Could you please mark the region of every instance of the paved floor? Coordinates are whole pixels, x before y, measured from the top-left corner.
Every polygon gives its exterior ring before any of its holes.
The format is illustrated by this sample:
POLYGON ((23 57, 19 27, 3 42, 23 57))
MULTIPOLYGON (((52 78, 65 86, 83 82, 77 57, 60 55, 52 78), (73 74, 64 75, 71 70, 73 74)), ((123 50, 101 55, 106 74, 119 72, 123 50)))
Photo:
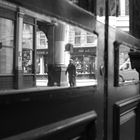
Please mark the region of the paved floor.
MULTIPOLYGON (((50 89, 53 87, 47 87, 48 80, 37 80, 36 83, 36 87, 27 88, 23 89, 17 89, 19 90, 15 89, 10 90, 4 89, 6 90, 0 90, 0 95, 8 94, 12 94, 15 93, 13 94, 19 93, 25 91, 30 91, 31 89, 31 91, 35 90, 39 90, 37 89, 42 90, 50 89)), ((77 87, 82 86, 96 85, 97 83, 98 82, 94 79, 83 79, 81 80, 76 80, 76 86, 79 86, 77 87)), ((54 87, 57 88, 66 88, 66 86, 62 87, 64 86, 53 86, 54 89, 54 87)), ((69 88, 69 85, 68 86, 69 88)))
MULTIPOLYGON (((80 80, 76 80, 76 86, 84 86, 93 85, 97 84, 97 80, 93 79, 84 79, 80 80)), ((37 86, 47 86, 48 80, 37 80, 36 83, 37 86)))

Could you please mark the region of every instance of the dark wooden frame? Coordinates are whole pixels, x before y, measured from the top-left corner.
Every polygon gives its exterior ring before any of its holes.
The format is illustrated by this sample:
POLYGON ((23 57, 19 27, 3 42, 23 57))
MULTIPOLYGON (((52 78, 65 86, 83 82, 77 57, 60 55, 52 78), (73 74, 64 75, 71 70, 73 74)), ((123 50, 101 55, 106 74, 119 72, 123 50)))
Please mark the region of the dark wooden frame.
POLYGON ((139 50, 134 46, 133 46, 130 44, 128 44, 124 42, 114 41, 113 45, 114 47, 114 86, 117 87, 121 86, 122 85, 129 85, 134 83, 138 83, 139 81, 132 82, 128 83, 124 83, 126 82, 120 84, 119 81, 119 76, 120 78, 119 71, 119 53, 120 45, 125 45, 125 46, 130 48, 130 50, 139 50))
POLYGON ((32 66, 32 73, 28 74, 24 74, 23 72, 23 81, 24 87, 32 87, 36 86, 36 71, 35 70, 36 64, 35 59, 36 61, 36 26, 37 24, 36 19, 30 16, 26 15, 24 15, 23 22, 23 23, 32 25, 33 27, 33 45, 32 52, 33 54, 32 63, 33 61, 32 66), (28 81, 26 80, 29 79, 28 81))
POLYGON ((20 134, 15 135, 7 138, 2 139, 5 140, 13 140, 30 139, 34 140, 45 139, 50 140, 61 139, 65 140, 70 139, 77 139, 77 138, 89 140, 95 140, 96 138, 96 123, 95 123, 97 116, 96 112, 94 110, 76 116, 65 119, 61 121, 56 122, 49 125, 43 126, 42 127, 27 131, 20 134))
POLYGON ((119 45, 122 43, 120 43, 116 41, 115 41, 113 45, 114 45, 114 86, 119 86, 119 45))

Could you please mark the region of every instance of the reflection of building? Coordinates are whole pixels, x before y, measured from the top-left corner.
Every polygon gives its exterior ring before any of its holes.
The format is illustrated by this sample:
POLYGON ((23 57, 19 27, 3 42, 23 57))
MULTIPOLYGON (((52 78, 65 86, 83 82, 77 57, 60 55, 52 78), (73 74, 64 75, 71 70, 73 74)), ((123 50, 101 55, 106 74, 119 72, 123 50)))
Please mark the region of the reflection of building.
MULTIPOLYGON (((93 68, 95 64, 97 38, 92 34, 83 30, 70 26, 65 24, 65 38, 64 44, 71 43, 73 46, 73 52, 70 54, 71 56, 77 64, 77 71, 80 73, 93 73, 93 68)), ((36 72, 37 74, 46 75, 48 71, 48 41, 46 36, 42 31, 38 31, 37 36, 37 47, 36 68, 36 72)), ((128 31, 129 25, 129 18, 128 13, 129 15, 128 4, 128 0, 121 0, 119 1, 118 10, 118 17, 113 16, 116 14, 111 14, 110 19, 110 25, 116 27, 125 31, 128 31)), ((111 7, 113 7, 111 12, 114 12, 114 4, 117 4, 117 2, 112 1, 111 3, 111 7)), ((67 65, 68 60, 64 60, 65 65, 67 65)), ((78 0, 71 1, 77 4, 78 2, 78 0)), ((100 20, 104 20, 104 16, 100 17, 100 20)), ((70 57, 66 56, 65 57, 64 59, 68 59, 70 57)), ((61 59, 63 59, 62 56, 64 55, 61 55, 61 59)), ((57 57, 56 61, 59 61, 57 57)), ((56 57, 58 54, 59 53, 56 53, 56 57)), ((58 47, 55 48, 58 49, 58 47)))
MULTIPOLYGON (((110 9, 109 11, 110 19, 109 21, 111 26, 116 27, 124 31, 129 31, 129 0, 110 0, 109 9, 110 9)), ((86 3, 88 1, 76 0, 68 0, 75 4, 80 6, 85 9, 90 10, 88 11, 95 13, 93 14, 97 14, 98 19, 103 22, 104 22, 105 8, 104 2, 102 0, 98 0, 96 1, 97 6, 96 8, 96 13, 94 8, 94 10, 87 6, 86 3)), ((94 3, 93 1, 93 5, 96 5, 94 4, 95 2, 94 3)), ((92 3, 91 4, 92 6, 92 3)))
POLYGON ((79 29, 80 28, 71 27, 70 30, 69 37, 69 41, 72 45, 73 43, 73 50, 71 54, 71 58, 74 60, 76 67, 78 76, 87 74, 90 75, 95 74, 95 66, 96 52, 97 40, 97 36, 93 34, 83 30, 79 29))
MULTIPOLYGON (((93 34, 75 27, 66 25, 66 32, 67 32, 66 36, 66 41, 72 44, 73 44, 73 50, 71 54, 70 55, 71 58, 73 58, 77 67, 77 72, 80 73, 89 73, 89 74, 93 73, 94 69, 96 53, 97 39, 97 37, 93 34), (78 62, 79 60, 79 64, 78 62)), ((38 31, 37 34, 37 48, 36 67, 36 73, 42 75, 46 75, 48 71, 47 64, 48 66, 48 44, 46 35, 41 31, 38 31)), ((68 57, 67 59, 69 59, 68 57)), ((67 61, 66 59, 65 61, 67 61)), ((66 64, 67 66, 67 63, 66 64)))
POLYGON ((119 3, 119 9, 118 13, 119 11, 117 19, 115 20, 117 20, 116 25, 116 27, 124 31, 130 32, 129 31, 129 0, 120 0, 119 3))
MULTIPOLYGON (((109 24, 112 26, 127 32, 129 31, 129 0, 111 0, 110 3, 111 3, 110 5, 110 9, 109 24)), ((97 1, 97 19, 102 22, 104 22, 105 16, 104 18, 105 9, 102 9, 102 7, 104 7, 101 0, 97 1)))

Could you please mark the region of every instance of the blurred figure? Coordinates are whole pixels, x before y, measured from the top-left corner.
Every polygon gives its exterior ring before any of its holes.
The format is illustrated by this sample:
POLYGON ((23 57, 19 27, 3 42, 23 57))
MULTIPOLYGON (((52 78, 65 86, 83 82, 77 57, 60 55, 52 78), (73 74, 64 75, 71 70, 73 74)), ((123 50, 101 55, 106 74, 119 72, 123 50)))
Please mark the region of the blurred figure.
POLYGON ((65 74, 67 74, 68 71, 69 81, 70 87, 72 87, 76 85, 76 68, 74 64, 73 65, 73 61, 72 59, 69 60, 69 64, 66 70, 65 74))

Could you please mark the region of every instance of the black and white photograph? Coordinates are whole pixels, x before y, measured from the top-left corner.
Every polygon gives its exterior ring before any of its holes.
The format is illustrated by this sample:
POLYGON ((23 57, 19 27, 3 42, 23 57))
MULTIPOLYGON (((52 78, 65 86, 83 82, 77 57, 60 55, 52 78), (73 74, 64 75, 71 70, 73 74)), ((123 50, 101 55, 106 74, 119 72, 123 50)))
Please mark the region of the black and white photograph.
POLYGON ((140 140, 140 48, 140 0, 0 0, 0 140, 140 140))

